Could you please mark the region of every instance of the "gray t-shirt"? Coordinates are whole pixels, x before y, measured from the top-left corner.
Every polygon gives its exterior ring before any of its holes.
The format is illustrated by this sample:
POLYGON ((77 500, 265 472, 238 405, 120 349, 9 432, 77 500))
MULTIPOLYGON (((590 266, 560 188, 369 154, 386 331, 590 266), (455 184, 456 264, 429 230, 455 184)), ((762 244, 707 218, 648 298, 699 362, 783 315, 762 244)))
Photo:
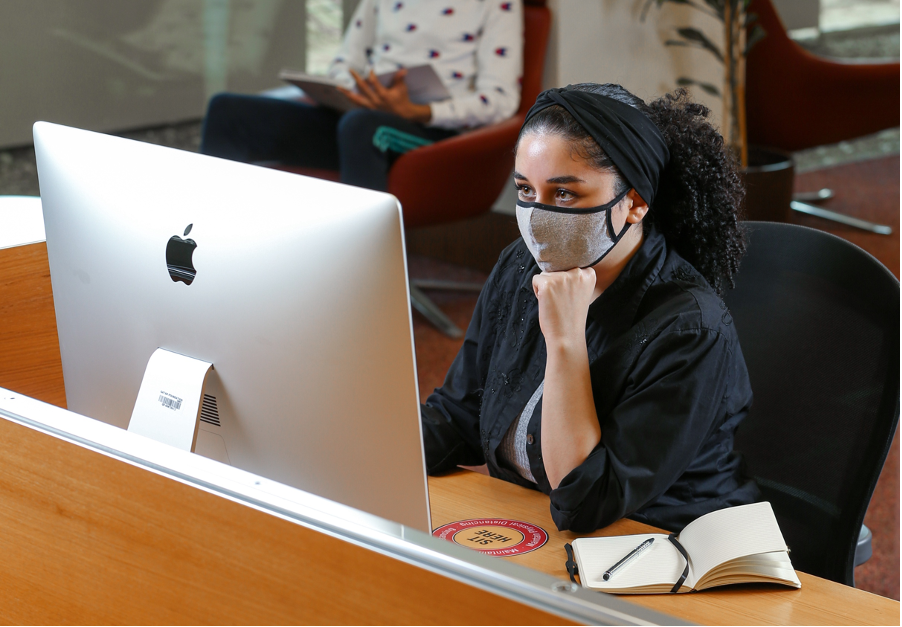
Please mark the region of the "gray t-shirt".
POLYGON ((503 438, 499 448, 499 456, 524 478, 533 483, 537 483, 531 471, 526 449, 527 443, 527 429, 535 408, 542 396, 544 387, 544 379, 525 406, 518 419, 512 423, 503 438))

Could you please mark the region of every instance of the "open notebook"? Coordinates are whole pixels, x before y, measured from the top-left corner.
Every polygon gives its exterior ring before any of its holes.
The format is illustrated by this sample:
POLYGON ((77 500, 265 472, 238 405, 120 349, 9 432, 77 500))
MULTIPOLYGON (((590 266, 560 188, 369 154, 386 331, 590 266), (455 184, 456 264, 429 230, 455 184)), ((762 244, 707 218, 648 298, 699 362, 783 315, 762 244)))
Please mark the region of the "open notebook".
MULTIPOLYGON (((801 584, 792 566, 786 545, 770 504, 763 502, 715 511, 699 518, 686 526, 676 538, 689 556, 687 577, 677 592, 687 592, 736 583, 769 582, 800 588, 801 584)), ((611 593, 628 594, 670 593, 686 569, 687 561, 665 534, 641 534, 637 535, 577 539, 572 544, 582 586, 611 593), (617 572, 606 582, 603 578, 604 573, 648 538, 654 538, 654 542, 646 551, 617 572)))

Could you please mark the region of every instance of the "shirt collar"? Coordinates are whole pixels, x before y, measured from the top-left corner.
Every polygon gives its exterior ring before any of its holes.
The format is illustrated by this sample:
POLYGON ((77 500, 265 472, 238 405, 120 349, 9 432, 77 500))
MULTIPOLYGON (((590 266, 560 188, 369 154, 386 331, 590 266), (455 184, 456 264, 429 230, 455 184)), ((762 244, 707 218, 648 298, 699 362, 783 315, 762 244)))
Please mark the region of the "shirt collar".
POLYGON ((667 251, 666 243, 663 237, 652 224, 647 230, 642 244, 615 280, 589 307, 589 317, 602 324, 609 333, 616 334, 623 332, 633 324, 639 307, 648 289, 658 276, 663 266, 667 251))

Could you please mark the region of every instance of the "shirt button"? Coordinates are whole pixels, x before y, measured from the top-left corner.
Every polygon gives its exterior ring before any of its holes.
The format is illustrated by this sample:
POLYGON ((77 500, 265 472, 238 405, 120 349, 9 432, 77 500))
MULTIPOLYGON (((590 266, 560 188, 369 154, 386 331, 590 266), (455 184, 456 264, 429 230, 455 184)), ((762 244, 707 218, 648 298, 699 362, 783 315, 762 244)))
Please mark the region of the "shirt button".
POLYGON ((532 434, 528 434, 526 440, 529 445, 535 444, 534 443, 534 437, 532 434))

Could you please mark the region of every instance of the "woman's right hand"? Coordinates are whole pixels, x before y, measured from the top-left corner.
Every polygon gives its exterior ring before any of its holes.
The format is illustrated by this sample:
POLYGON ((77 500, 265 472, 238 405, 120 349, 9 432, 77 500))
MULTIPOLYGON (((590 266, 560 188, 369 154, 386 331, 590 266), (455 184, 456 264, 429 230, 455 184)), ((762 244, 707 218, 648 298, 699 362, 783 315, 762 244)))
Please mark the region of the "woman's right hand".
POLYGON ((539 305, 539 320, 541 330, 548 346, 582 346, 585 351, 585 338, 586 320, 589 306, 593 300, 596 283, 596 274, 592 268, 575 268, 567 271, 555 272, 543 272, 533 277, 533 286, 539 305))
POLYGON ((533 277, 533 287, 539 303, 539 319, 541 330, 545 338, 547 352, 543 398, 541 442, 544 468, 551 487, 555 490, 567 474, 583 462, 601 440, 601 431, 594 403, 585 333, 588 309, 595 296, 596 276, 594 269, 576 269, 560 272, 544 272, 533 277))

